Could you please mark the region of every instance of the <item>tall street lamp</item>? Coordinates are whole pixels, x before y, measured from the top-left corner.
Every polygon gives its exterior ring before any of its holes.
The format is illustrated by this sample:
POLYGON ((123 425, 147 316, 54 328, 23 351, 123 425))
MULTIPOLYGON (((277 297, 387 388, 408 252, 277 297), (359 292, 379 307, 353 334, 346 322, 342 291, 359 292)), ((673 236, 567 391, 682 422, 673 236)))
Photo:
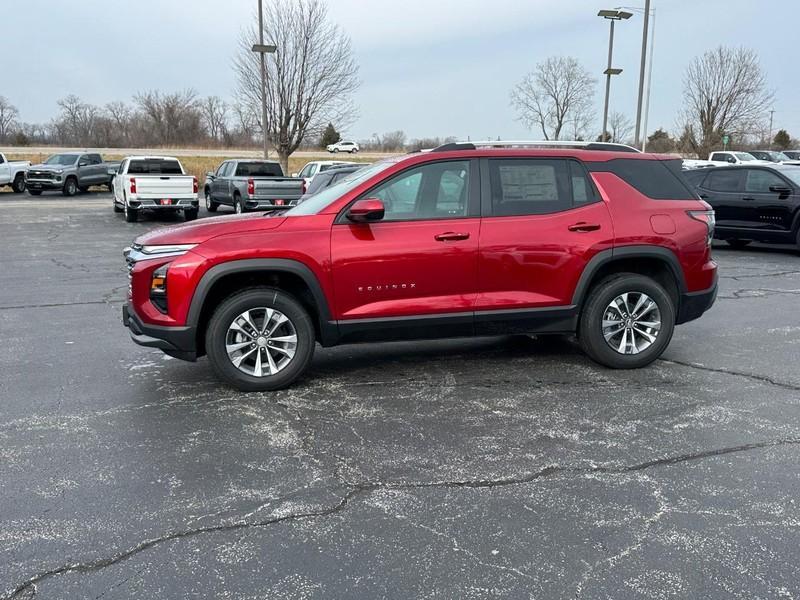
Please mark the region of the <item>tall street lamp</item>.
POLYGON ((656 8, 650 8, 650 0, 645 0, 645 8, 633 6, 620 6, 615 9, 626 9, 644 15, 642 46, 640 64, 640 71, 636 121, 635 142, 637 147, 641 144, 642 151, 646 150, 647 136, 647 128, 652 76, 655 28, 656 22, 656 8), (645 72, 645 64, 647 64, 647 93, 644 102, 644 109, 642 109, 645 72), (649 28, 650 37, 649 46, 649 59, 645 59, 648 48, 647 37, 649 28), (652 26, 648 23, 652 16, 652 26))
POLYGON ((610 30, 607 68, 604 72, 607 78, 606 83, 604 107, 603 119, 602 140, 607 142, 607 127, 611 76, 620 74, 623 69, 612 68, 613 41, 614 37, 614 27, 616 21, 629 19, 633 14, 623 10, 600 10, 597 15, 610 21, 610 30))
POLYGON ((252 51, 260 54, 261 84, 262 122, 263 142, 263 155, 266 160, 268 157, 268 143, 267 120, 266 95, 266 63, 265 54, 276 52, 276 45, 264 45, 263 8, 263 0, 259 0, 258 6, 259 26, 259 44, 252 45, 252 51))

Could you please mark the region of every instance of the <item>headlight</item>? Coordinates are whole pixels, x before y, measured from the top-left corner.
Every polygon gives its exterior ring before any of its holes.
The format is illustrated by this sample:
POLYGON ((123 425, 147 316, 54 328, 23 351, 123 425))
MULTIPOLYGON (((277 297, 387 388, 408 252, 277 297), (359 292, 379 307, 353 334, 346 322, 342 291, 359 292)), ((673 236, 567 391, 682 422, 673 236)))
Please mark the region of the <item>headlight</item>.
POLYGON ((153 271, 151 278, 150 292, 149 296, 152 303, 163 313, 167 313, 167 274, 169 262, 153 271))
POLYGON ((175 256, 182 255, 193 248, 198 244, 177 244, 173 245, 144 245, 138 250, 143 254, 156 257, 171 256, 175 256))

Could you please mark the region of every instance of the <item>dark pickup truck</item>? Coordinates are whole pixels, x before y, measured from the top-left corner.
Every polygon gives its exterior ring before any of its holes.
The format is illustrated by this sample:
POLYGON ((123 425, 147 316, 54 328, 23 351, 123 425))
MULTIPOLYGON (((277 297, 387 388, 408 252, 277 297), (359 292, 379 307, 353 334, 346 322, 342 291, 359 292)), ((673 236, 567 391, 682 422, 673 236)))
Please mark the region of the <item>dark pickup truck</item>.
POLYGON ((243 213, 247 211, 281 209, 295 205, 305 192, 305 181, 301 178, 285 177, 279 163, 273 161, 246 159, 231 159, 223 162, 215 172, 207 172, 204 187, 205 204, 208 211, 213 212, 221 205, 232 206, 236 213, 243 213))

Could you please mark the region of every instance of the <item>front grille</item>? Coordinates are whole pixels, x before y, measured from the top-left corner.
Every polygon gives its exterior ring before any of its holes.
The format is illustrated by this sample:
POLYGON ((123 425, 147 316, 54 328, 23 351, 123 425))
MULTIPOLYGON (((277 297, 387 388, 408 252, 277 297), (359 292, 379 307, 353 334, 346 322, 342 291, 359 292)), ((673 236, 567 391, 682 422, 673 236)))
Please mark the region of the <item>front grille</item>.
POLYGON ((45 171, 37 171, 29 170, 27 173, 27 179, 53 179, 55 175, 51 172, 45 171))

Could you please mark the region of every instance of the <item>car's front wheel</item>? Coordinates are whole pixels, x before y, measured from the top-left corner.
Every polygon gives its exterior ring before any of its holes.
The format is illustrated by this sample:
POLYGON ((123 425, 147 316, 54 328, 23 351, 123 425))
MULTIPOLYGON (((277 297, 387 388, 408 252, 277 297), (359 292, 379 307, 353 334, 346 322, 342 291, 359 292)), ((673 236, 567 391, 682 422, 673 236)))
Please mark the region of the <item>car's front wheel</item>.
POLYGON ((608 276, 593 287, 581 314, 579 328, 579 341, 584 352, 595 361, 610 368, 637 368, 645 366, 657 359, 667 347, 673 334, 676 316, 674 302, 664 288, 651 278, 632 273, 622 273, 608 276))
POLYGON ((218 306, 209 323, 205 338, 207 354, 214 370, 220 378, 242 391, 267 391, 285 388, 295 381, 307 369, 313 355, 315 343, 314 327, 309 315, 302 305, 292 296, 279 289, 266 287, 246 289, 231 295, 218 306))
POLYGON ((70 197, 75 196, 78 192, 78 186, 76 180, 73 178, 68 178, 65 183, 62 190, 63 195, 70 197))
POLYGON ((205 207, 208 212, 216 212, 218 208, 219 204, 213 201, 209 188, 204 191, 205 201, 205 207))
POLYGON ((21 193, 25 191, 26 185, 24 176, 21 172, 15 178, 12 184, 12 191, 15 193, 21 193))

